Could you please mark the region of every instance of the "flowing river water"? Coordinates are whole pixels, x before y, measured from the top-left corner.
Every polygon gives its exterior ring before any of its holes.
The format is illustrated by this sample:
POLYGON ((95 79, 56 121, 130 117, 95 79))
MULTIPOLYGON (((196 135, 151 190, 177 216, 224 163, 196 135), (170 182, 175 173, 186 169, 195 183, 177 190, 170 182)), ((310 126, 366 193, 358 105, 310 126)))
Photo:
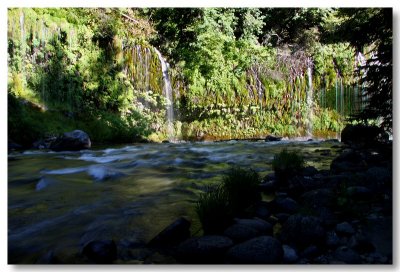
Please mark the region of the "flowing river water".
POLYGON ((191 232, 195 234, 201 229, 194 208, 199 194, 212 184, 216 184, 231 166, 255 169, 262 177, 271 172, 271 162, 275 154, 286 148, 303 154, 308 165, 315 166, 318 170, 327 169, 339 150, 331 147, 340 144, 330 141, 285 141, 275 142, 229 141, 227 142, 212 142, 153 144, 143 144, 70 152, 28 151, 8 155, 8 245, 9 263, 34 263, 49 251, 65 257, 65 262, 80 252, 84 244, 92 240, 105 239, 113 239, 118 245, 126 243, 146 243, 169 224, 179 217, 184 216, 192 220, 191 232))

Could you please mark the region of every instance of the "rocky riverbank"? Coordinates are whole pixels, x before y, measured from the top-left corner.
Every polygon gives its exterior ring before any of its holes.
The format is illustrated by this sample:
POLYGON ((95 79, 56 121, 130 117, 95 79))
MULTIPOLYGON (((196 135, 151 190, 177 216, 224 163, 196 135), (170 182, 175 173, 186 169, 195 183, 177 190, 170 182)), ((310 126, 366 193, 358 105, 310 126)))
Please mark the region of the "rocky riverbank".
POLYGON ((121 263, 143 264, 152 263, 167 264, 171 263, 208 264, 366 264, 391 264, 393 244, 392 213, 392 143, 385 140, 358 142, 353 140, 332 145, 332 149, 317 149, 313 151, 322 155, 333 150, 342 152, 332 162, 329 170, 319 170, 311 166, 306 167, 289 177, 286 183, 281 183, 273 173, 264 177, 258 189, 264 197, 234 219, 232 223, 217 233, 191 233, 191 223, 189 218, 179 218, 147 243, 142 242, 138 243, 127 240, 93 240, 83 245, 78 256, 70 256, 68 260, 51 252, 39 260, 40 263, 121 263))

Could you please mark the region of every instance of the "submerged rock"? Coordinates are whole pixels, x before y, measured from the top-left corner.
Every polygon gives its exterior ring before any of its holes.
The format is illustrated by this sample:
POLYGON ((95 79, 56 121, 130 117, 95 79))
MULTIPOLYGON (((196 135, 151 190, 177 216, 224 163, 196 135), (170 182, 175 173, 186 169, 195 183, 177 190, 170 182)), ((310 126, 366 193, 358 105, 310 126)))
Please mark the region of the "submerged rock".
POLYGON ((116 260, 117 258, 117 247, 114 241, 112 240, 95 240, 97 241, 92 241, 85 245, 82 252, 84 256, 85 256, 92 261, 99 264, 109 264, 116 260))
POLYGON ((151 240, 148 245, 152 247, 177 245, 190 237, 190 228, 191 222, 182 217, 172 223, 168 226, 151 240))
POLYGON ((48 178, 44 177, 42 178, 38 181, 38 182, 35 187, 36 191, 40 191, 52 185, 53 183, 54 185, 54 181, 48 178))
POLYGON ((65 133, 50 144, 50 149, 56 151, 76 151, 84 149, 87 149, 91 147, 91 141, 88 135, 88 134, 81 130, 73 130, 75 131, 65 133))
POLYGON ((262 236, 247 241, 243 243, 237 245, 233 247, 228 251, 226 255, 226 259, 228 263, 239 264, 278 264, 282 262, 284 254, 284 251, 280 242, 280 241, 270 236, 262 236))
POLYGON ((124 174, 113 169, 112 168, 101 165, 93 165, 88 168, 87 173, 96 181, 103 181, 103 180, 119 178, 119 177, 124 176, 124 174))

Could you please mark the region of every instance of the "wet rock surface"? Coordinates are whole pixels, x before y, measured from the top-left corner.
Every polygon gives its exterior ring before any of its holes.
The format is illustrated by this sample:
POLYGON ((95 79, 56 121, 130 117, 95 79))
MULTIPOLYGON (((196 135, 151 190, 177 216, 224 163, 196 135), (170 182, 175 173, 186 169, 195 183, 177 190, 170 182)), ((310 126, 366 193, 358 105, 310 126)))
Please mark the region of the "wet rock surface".
POLYGON ((262 236, 257 238, 252 239, 245 242, 237 245, 233 247, 228 251, 226 255, 226 259, 227 263, 238 264, 277 264, 281 263, 284 255, 284 252, 281 243, 277 239, 270 236, 262 236))

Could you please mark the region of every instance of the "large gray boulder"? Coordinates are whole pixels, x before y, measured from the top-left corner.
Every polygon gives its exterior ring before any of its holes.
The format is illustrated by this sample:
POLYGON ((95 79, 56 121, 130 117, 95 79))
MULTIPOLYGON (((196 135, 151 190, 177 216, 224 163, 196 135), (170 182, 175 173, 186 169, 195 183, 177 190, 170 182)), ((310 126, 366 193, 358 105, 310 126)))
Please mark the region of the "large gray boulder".
POLYGON ((261 219, 257 218, 251 219, 235 219, 236 223, 227 228, 224 232, 224 235, 232 239, 236 243, 245 241, 259 236, 266 235, 272 235, 273 230, 273 226, 269 223, 261 219))
POLYGON ((177 257, 182 263, 203 264, 222 263, 225 252, 233 245, 233 241, 227 237, 223 236, 213 235, 205 235, 207 236, 195 237, 191 238, 185 241, 178 246, 177 251, 177 257))
POLYGON ((260 236, 237 245, 228 250, 226 256, 226 260, 228 263, 239 264, 278 264, 282 263, 284 252, 282 245, 280 241, 270 236, 260 236))
POLYGON ((65 133, 61 136, 57 138, 54 142, 51 143, 50 148, 51 150, 58 151, 76 151, 84 149, 87 149, 91 147, 91 141, 88 135, 88 134, 81 130, 73 130, 75 131, 65 133))

